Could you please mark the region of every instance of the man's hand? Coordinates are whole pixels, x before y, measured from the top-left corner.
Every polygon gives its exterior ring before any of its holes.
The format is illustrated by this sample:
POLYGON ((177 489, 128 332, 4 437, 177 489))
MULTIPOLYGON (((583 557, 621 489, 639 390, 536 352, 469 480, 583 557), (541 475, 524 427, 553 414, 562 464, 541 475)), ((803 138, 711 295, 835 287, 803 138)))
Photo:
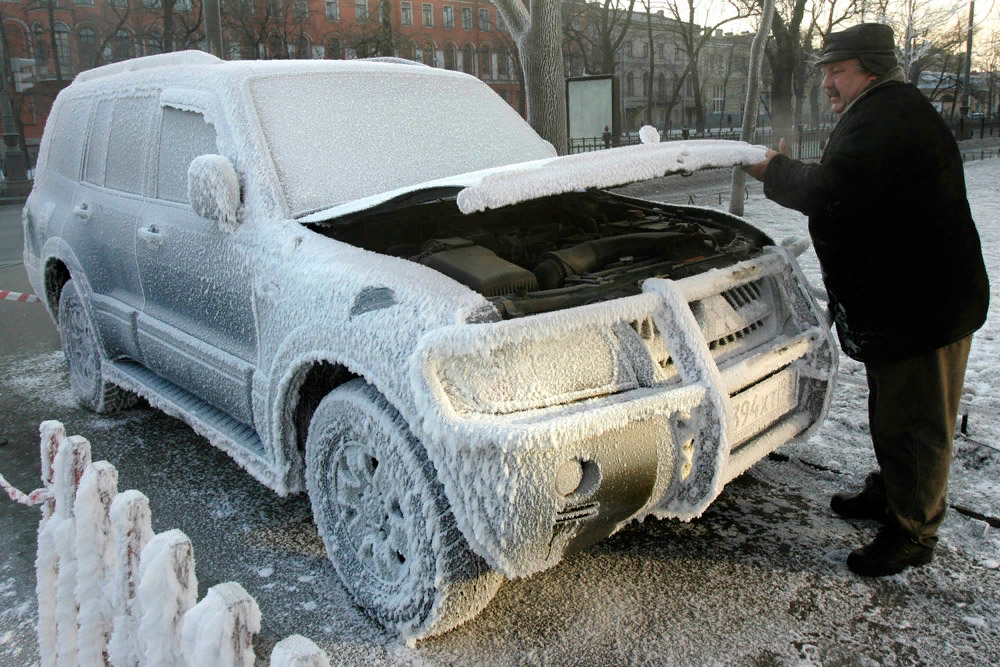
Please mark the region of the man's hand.
POLYGON ((788 148, 784 138, 780 138, 779 143, 779 150, 767 149, 764 160, 751 165, 745 165, 742 167, 745 172, 758 180, 762 180, 765 172, 772 158, 780 153, 781 155, 789 156, 788 148))

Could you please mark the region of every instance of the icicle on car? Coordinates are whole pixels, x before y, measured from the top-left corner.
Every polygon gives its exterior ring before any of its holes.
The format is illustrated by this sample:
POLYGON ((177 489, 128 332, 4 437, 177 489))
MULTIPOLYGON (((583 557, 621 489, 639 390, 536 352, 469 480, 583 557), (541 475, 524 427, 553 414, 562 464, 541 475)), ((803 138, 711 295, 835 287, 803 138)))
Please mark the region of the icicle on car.
POLYGON ((559 158, 504 101, 473 77, 410 63, 363 61, 220 61, 204 53, 186 52, 127 61, 85 72, 58 95, 42 142, 35 185, 24 211, 26 270, 60 329, 75 394, 97 412, 128 407, 138 395, 185 421, 279 494, 309 491, 319 532, 345 585, 368 614, 410 639, 441 633, 477 614, 505 578, 531 575, 645 515, 689 519, 700 515, 727 482, 788 439, 807 437, 825 416, 837 357, 825 322, 792 255, 750 224, 718 211, 630 199, 600 189, 677 172, 758 161, 763 149, 740 143, 703 141, 643 145, 559 158))

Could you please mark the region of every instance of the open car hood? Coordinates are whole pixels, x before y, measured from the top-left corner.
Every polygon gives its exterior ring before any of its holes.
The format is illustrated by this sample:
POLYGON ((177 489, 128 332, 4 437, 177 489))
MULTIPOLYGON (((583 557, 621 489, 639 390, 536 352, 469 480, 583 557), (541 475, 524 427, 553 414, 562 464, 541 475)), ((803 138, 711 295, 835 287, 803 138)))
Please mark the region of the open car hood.
POLYGON ((711 168, 721 168, 752 164, 765 159, 766 147, 736 141, 716 140, 690 140, 628 146, 526 162, 457 175, 421 183, 342 204, 301 217, 299 221, 305 223, 329 220, 368 209, 409 193, 427 189, 459 188, 458 207, 464 214, 505 206, 533 199, 591 188, 609 188, 673 174, 688 173, 711 168))

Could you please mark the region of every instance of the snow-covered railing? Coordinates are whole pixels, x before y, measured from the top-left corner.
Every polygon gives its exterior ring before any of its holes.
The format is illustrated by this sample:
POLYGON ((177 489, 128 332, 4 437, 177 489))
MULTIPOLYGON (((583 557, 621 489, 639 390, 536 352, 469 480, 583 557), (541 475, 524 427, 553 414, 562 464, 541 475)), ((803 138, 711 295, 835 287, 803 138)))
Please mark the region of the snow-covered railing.
MULTIPOLYGON (((209 589, 205 597, 198 603, 193 547, 188 536, 176 529, 153 535, 148 498, 135 489, 118 493, 118 472, 108 461, 91 462, 90 442, 80 436, 67 437, 60 421, 44 421, 40 427, 43 488, 25 495, 0 478, 0 483, 14 501, 42 507, 36 563, 40 665, 47 667, 66 665, 128 667, 150 666, 165 667, 251 667, 256 662, 251 637, 260 630, 261 615, 256 601, 236 582, 221 583, 209 589)), ((270 657, 271 667, 330 667, 326 654, 307 638, 294 634, 275 645, 270 657)))

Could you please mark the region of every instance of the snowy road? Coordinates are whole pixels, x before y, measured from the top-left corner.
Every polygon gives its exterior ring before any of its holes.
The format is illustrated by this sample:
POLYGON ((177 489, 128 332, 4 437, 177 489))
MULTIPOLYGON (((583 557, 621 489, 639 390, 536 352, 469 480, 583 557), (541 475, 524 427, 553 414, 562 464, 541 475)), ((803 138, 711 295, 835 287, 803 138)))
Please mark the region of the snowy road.
MULTIPOLYGON (((862 580, 845 570, 846 553, 871 539, 874 523, 840 521, 827 509, 830 494, 860 482, 874 461, 867 439, 864 392, 850 382, 839 385, 829 420, 811 442, 788 446, 732 483, 701 519, 687 524, 649 519, 530 579, 507 582, 481 616, 446 635, 411 648, 384 634, 351 604, 324 555, 305 498, 278 499, 181 423, 146 407, 109 418, 86 413, 72 399, 51 324, 24 310, 38 304, 0 303, 0 471, 23 489, 38 486, 37 426, 42 419, 58 419, 93 443, 94 459, 108 459, 120 469, 120 488, 138 488, 150 497, 154 531, 182 528, 194 541, 200 598, 208 587, 226 580, 238 580, 259 602, 264 618, 256 654, 265 657, 276 640, 300 632, 324 647, 335 665, 380 665, 803 665, 1000 664, 1000 432, 1000 415, 972 417, 969 436, 957 439, 948 517, 933 565, 881 580, 862 580)), ((0 515, 0 666, 18 667, 36 662, 33 560, 37 512, 2 501, 0 515)), ((968 165, 969 189, 994 285, 994 310, 974 345, 966 389, 982 397, 996 397, 1000 386, 1000 295, 1000 159, 968 165)), ((747 216, 778 239, 806 233, 804 219, 756 197, 747 203, 747 216)), ((862 366, 843 358, 842 373, 862 378, 862 366)), ((802 263, 815 279, 815 258, 810 252, 802 263)), ((17 280, 11 269, 0 269, 0 279, 17 280)))

